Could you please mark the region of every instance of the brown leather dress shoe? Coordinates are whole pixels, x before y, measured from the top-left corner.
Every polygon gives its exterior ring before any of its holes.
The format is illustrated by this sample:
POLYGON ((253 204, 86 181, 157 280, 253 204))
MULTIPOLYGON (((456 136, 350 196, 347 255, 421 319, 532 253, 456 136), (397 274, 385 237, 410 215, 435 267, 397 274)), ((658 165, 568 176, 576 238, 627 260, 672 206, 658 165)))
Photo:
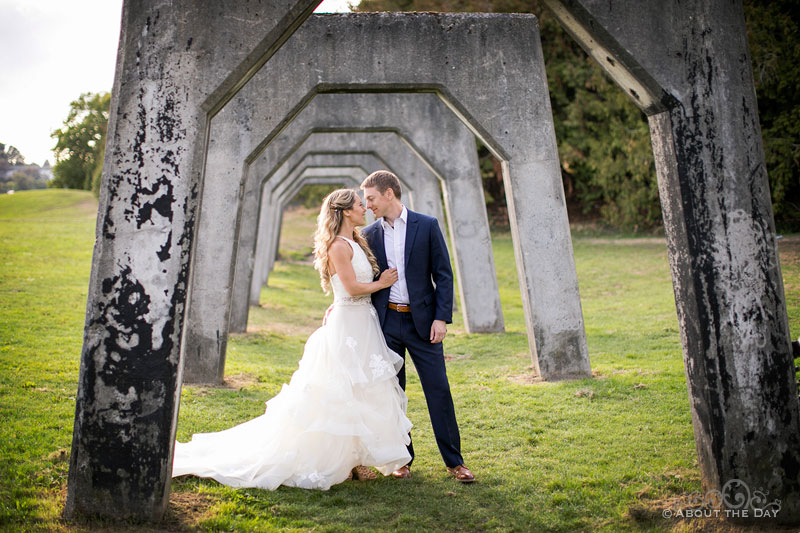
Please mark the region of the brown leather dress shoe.
POLYGON ((405 465, 400 468, 392 473, 392 477, 400 479, 406 479, 411 477, 410 468, 408 465, 405 465))
POLYGON ((447 471, 456 478, 456 480, 462 483, 471 483, 475 481, 475 478, 473 474, 464 464, 452 468, 448 467, 447 471))

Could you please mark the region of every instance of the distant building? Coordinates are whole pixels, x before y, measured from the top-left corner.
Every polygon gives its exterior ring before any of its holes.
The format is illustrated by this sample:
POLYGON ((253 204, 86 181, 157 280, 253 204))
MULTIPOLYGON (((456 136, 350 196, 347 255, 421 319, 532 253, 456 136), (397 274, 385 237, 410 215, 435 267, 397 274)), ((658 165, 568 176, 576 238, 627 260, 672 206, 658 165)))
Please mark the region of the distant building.
POLYGON ((54 176, 53 173, 52 168, 48 160, 46 160, 40 170, 40 177, 44 178, 48 181, 52 180, 54 176))

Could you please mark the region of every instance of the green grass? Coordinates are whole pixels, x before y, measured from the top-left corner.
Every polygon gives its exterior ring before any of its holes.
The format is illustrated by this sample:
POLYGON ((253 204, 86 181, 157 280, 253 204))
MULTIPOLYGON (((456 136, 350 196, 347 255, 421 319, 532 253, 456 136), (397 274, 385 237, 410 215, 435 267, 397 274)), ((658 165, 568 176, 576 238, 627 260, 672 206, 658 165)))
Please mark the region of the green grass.
MULTIPOLYGON (((208 480, 182 479, 175 481, 168 527, 220 531, 384 531, 664 531, 675 525, 656 514, 657 502, 700 489, 684 372, 665 245, 660 239, 575 238, 574 247, 594 379, 544 384, 531 380, 524 323, 510 236, 498 233, 493 241, 507 333, 467 335, 457 315, 445 342, 450 380, 461 430, 464 457, 480 481, 463 487, 447 476, 435 445, 416 373, 410 371, 408 389, 417 455, 411 480, 382 479, 364 483, 346 482, 327 491, 231 489, 208 480)), ((64 523, 59 517, 65 484, 94 229, 94 204, 89 193, 47 190, 0 196, 0 530, 82 530, 121 525, 64 523)), ((226 387, 184 387, 178 429, 181 441, 196 432, 222 429, 264 413, 264 404, 294 372, 305 338, 318 324, 331 298, 322 294, 314 269, 305 262, 280 261, 262 293, 262 307, 252 309, 248 334, 234 335, 229 342, 226 387)), ((780 245, 791 325, 796 333, 800 321, 800 249, 780 245)), ((298 211, 284 223, 282 257, 302 259, 314 218, 308 211, 298 211)), ((125 526, 130 531, 151 531, 152 527, 125 526)))

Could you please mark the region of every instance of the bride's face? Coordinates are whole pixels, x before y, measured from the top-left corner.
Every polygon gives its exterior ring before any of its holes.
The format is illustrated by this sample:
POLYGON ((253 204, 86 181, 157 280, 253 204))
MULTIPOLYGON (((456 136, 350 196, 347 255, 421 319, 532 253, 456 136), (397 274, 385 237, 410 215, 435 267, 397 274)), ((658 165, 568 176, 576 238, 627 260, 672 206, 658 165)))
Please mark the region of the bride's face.
POLYGON ((359 196, 357 194, 355 200, 351 209, 344 211, 343 214, 357 225, 361 225, 365 222, 364 217, 366 210, 359 196))

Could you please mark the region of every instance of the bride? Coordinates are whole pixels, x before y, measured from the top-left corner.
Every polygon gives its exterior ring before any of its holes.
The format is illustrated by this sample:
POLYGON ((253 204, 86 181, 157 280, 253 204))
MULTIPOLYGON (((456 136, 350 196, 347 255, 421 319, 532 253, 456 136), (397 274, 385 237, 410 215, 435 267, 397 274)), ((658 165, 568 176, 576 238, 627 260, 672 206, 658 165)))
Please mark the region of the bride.
POLYGON ((221 432, 195 434, 189 443, 176 442, 172 476, 191 475, 209 477, 229 486, 274 489, 281 485, 324 490, 349 478, 354 470, 365 478, 363 466, 371 466, 386 475, 408 463, 411 459, 406 447, 411 423, 406 416, 407 399, 395 376, 404 361, 387 347, 370 296, 375 291, 391 286, 398 278, 396 269, 385 270, 376 282, 377 263, 357 226, 363 225, 366 210, 355 190, 341 189, 328 194, 322 205, 314 238, 315 268, 319 271, 322 286, 326 293, 333 288, 334 304, 325 322, 307 340, 299 367, 277 395, 268 401, 265 414, 221 432))

